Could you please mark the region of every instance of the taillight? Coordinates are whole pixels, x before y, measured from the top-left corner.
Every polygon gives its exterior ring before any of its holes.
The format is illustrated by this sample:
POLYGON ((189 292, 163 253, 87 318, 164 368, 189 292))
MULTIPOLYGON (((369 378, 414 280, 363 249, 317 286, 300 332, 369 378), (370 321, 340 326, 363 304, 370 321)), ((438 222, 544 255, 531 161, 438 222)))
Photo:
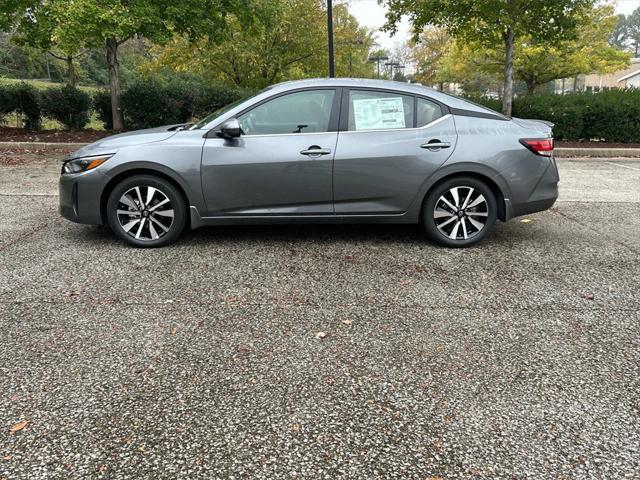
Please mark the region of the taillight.
POLYGON ((520 143, 534 153, 538 155, 550 157, 553 155, 554 146, 554 142, 552 138, 547 138, 543 139, 520 139, 520 143))

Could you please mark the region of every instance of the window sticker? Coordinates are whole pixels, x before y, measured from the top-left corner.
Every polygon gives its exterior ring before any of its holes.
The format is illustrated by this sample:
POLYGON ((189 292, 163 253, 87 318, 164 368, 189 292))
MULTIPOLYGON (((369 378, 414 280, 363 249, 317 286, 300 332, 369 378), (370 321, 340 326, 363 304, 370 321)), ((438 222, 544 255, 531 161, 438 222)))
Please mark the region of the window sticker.
POLYGON ((403 99, 400 97, 389 97, 385 98, 353 99, 355 130, 386 129, 405 128, 405 117, 403 99))

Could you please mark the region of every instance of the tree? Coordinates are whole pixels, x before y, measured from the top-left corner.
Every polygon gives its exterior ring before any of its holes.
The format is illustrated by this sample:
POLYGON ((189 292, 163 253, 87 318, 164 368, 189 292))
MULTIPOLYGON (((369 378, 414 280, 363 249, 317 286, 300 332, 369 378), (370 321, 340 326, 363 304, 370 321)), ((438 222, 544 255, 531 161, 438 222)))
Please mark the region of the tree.
MULTIPOLYGON (((609 45, 608 40, 617 20, 610 5, 604 5, 593 8, 581 16, 580 22, 576 27, 576 38, 548 44, 535 42, 529 37, 522 37, 515 47, 514 60, 514 78, 524 82, 529 93, 534 92, 539 86, 556 79, 575 77, 580 74, 612 72, 627 67, 630 61, 629 54, 609 45)), ((441 62, 444 72, 450 76, 449 81, 464 83, 481 73, 498 76, 502 68, 503 48, 499 44, 492 48, 483 49, 477 44, 456 42, 441 62)))
POLYGON ((244 11, 246 0, 183 0, 179 2, 162 2, 155 0, 49 0, 45 2, 41 0, 10 0, 1 8, 12 21, 22 23, 30 20, 50 22, 50 26, 35 31, 47 31, 52 43, 65 52, 75 51, 79 46, 94 47, 102 46, 106 51, 113 117, 113 129, 120 130, 124 127, 120 105, 120 82, 118 49, 127 40, 137 36, 142 36, 155 42, 162 43, 170 40, 175 32, 181 32, 190 37, 209 35, 212 39, 223 25, 226 14, 230 11, 244 11))
POLYGON ((609 43, 614 46, 620 49, 625 49, 628 41, 629 33, 625 15, 620 13, 617 17, 617 22, 609 37, 609 43))
POLYGON ((628 38, 632 45, 634 56, 637 58, 640 52, 640 8, 637 8, 627 17, 626 22, 626 26, 628 38))
POLYGON ((421 33, 417 42, 413 41, 409 44, 411 55, 410 59, 415 64, 416 70, 414 77, 416 81, 429 85, 439 84, 439 90, 443 90, 443 83, 447 80, 447 75, 443 70, 444 66, 441 61, 445 55, 451 48, 453 42, 446 29, 438 27, 428 27, 421 33))
POLYGON ((513 68, 516 43, 524 37, 529 37, 538 42, 552 43, 574 37, 577 23, 584 10, 594 4, 594 0, 423 0, 419 2, 412 0, 384 0, 388 5, 387 22, 385 28, 394 33, 397 25, 403 16, 408 16, 416 37, 426 25, 445 27, 454 38, 475 43, 486 48, 493 48, 498 40, 502 43, 504 50, 504 57, 502 61, 503 80, 503 113, 510 116, 512 108, 514 72, 513 68))
MULTIPOLYGON (((226 83, 242 87, 261 88, 282 80, 327 75, 326 22, 326 13, 322 0, 253 0, 250 10, 253 21, 248 26, 235 15, 227 16, 221 33, 214 39, 206 37, 192 42, 184 36, 176 36, 170 43, 155 50, 156 58, 145 70, 150 71, 168 68, 175 71, 188 71, 226 83)), ((370 32, 359 25, 355 18, 349 14, 346 5, 337 3, 334 7, 334 35, 336 72, 338 76, 370 76, 373 72, 372 65, 367 62, 367 54, 372 43, 370 32)))
POLYGON ((46 52, 55 58, 65 62, 67 70, 67 83, 74 88, 76 82, 76 77, 74 60, 86 53, 85 43, 69 43, 61 42, 57 44, 54 35, 56 25, 57 9, 61 7, 61 3, 51 2, 37 2, 26 8, 23 14, 15 23, 15 32, 12 40, 17 44, 23 46, 29 46, 46 52))

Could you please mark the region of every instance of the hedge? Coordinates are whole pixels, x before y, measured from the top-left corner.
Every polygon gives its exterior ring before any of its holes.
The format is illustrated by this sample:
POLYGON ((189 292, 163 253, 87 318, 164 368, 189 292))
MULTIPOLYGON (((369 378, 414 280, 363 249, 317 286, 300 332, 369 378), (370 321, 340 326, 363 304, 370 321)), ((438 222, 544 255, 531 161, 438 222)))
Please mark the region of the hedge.
POLYGON ((78 130, 84 128, 89 121, 91 102, 91 97, 86 93, 68 85, 60 88, 48 88, 41 93, 41 104, 44 115, 59 121, 62 125, 69 129, 74 129, 78 130))
POLYGON ((15 113, 23 116, 24 127, 30 130, 37 130, 40 128, 42 115, 40 103, 40 96, 38 90, 34 87, 24 82, 16 84, 0 85, 0 117, 10 113, 15 113))
MULTIPOLYGON (((630 143, 640 142, 640 89, 611 90, 597 93, 587 92, 572 93, 564 95, 544 94, 525 95, 515 98, 513 105, 513 116, 520 118, 548 120, 555 124, 553 131, 555 139, 566 140, 585 140, 630 143)), ((473 100, 495 110, 500 111, 495 99, 481 98, 473 98, 473 100)))
MULTIPOLYGON (((547 120, 554 123, 554 137, 561 140, 593 140, 613 142, 640 142, 640 88, 593 93, 587 92, 563 95, 541 94, 519 96, 514 100, 513 113, 515 117, 547 120)), ((206 84, 193 76, 171 74, 136 80, 124 91, 121 100, 126 129, 137 129, 190 121, 204 116, 229 103, 251 95, 253 91, 213 84, 206 84)), ((43 115, 55 118, 68 128, 78 129, 85 126, 92 109, 104 124, 106 129, 112 129, 110 96, 107 90, 97 91, 91 102, 86 94, 70 87, 57 87, 39 91, 25 82, 17 84, 0 85, 0 117, 10 113, 17 113, 23 116, 25 128, 39 129, 43 115)), ((500 101, 492 98, 472 97, 470 99, 495 110, 500 110, 500 101)))

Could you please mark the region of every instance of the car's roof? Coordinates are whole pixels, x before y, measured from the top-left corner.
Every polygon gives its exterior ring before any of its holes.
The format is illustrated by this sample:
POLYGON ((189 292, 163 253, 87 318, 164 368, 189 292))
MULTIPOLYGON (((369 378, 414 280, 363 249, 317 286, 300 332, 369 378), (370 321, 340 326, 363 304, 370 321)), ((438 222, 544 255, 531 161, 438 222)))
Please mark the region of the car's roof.
POLYGON ((388 89, 415 95, 422 95, 430 97, 450 107, 474 111, 496 113, 479 105, 420 84, 386 80, 355 78, 315 78, 282 82, 269 87, 269 91, 274 92, 278 92, 301 88, 310 87, 335 86, 373 88, 388 89))

